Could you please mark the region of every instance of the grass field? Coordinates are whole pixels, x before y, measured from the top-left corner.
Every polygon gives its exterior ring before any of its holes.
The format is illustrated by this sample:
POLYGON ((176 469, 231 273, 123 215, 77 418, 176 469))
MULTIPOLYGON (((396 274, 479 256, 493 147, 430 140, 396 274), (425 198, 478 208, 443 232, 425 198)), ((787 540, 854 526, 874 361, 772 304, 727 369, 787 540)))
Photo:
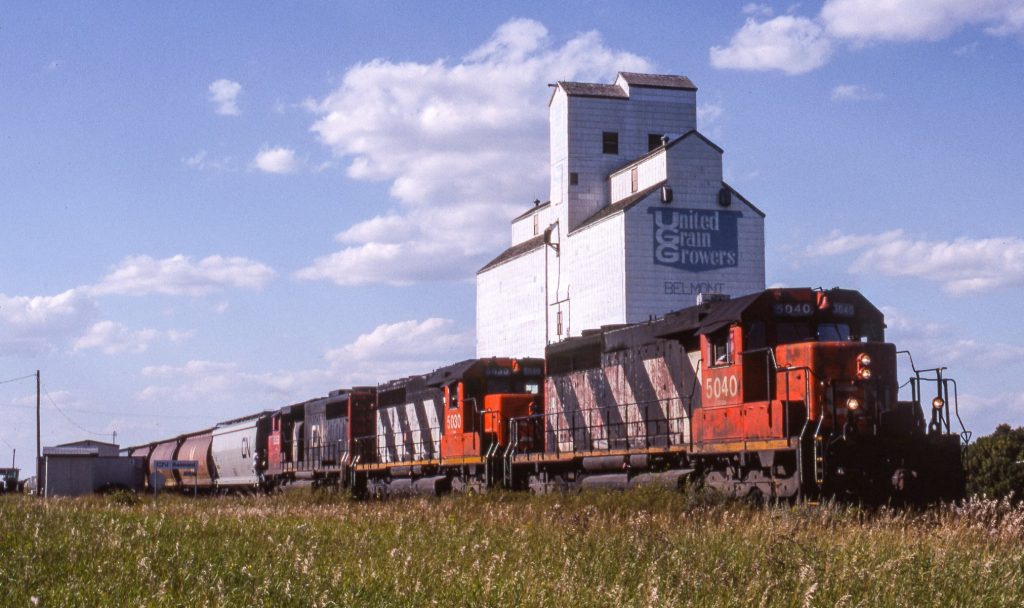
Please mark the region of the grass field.
POLYGON ((923 513, 888 512, 868 513, 853 507, 809 506, 756 508, 693 494, 644 491, 537 497, 503 494, 357 503, 338 496, 302 492, 270 497, 137 499, 132 496, 40 500, 0 495, 0 606, 664 606, 1018 606, 1024 603, 1024 509, 987 500, 923 513))

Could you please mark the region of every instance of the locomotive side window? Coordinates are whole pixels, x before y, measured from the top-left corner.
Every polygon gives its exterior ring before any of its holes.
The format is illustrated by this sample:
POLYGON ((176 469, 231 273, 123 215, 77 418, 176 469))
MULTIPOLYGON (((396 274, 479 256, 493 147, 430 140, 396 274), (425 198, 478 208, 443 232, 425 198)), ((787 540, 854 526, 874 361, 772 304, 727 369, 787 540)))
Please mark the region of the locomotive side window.
POLYGON ((767 344, 766 339, 765 323, 761 321, 753 321, 747 326, 744 344, 744 350, 752 350, 764 348, 767 344))
POLYGON ((710 366, 723 366, 732 364, 732 336, 728 326, 709 335, 708 338, 710 354, 710 366))

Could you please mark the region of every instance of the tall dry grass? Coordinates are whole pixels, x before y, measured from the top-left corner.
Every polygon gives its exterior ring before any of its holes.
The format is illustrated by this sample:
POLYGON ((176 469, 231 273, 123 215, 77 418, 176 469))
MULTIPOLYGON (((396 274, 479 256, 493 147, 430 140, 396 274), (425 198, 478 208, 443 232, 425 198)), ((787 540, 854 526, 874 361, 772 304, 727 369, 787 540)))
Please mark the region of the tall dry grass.
POLYGON ((171 496, 136 501, 127 497, 40 501, 22 497, 0 498, 0 605, 23 606, 918 606, 1018 606, 1024 601, 1024 509, 1003 501, 978 500, 921 513, 898 511, 868 512, 855 507, 798 505, 761 508, 719 501, 700 494, 643 491, 536 497, 504 493, 357 503, 336 495, 299 493, 268 497, 190 499, 171 496))

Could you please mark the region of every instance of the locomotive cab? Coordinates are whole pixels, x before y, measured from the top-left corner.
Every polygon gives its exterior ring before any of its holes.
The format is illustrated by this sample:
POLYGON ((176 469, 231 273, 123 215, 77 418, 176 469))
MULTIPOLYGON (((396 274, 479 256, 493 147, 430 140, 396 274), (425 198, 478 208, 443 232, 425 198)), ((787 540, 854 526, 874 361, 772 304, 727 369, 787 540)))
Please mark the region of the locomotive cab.
MULTIPOLYGON (((705 443, 787 440, 795 444, 794 463, 803 489, 816 493, 854 495, 876 500, 895 497, 957 498, 962 494, 960 439, 949 431, 949 381, 942 379, 939 369, 933 421, 927 434, 919 395, 925 381, 918 373, 911 401, 898 400, 897 348, 884 340, 884 316, 858 292, 835 289, 827 291, 788 289, 765 292, 728 321, 704 327, 701 332, 702 359, 705 365, 699 435, 705 443)), ((775 464, 775 452, 764 460, 775 464)), ((773 472, 770 464, 763 470, 773 472)))
POLYGON ((484 361, 483 369, 467 371, 459 381, 454 381, 443 386, 445 407, 444 430, 441 442, 441 457, 447 462, 467 458, 478 459, 508 444, 509 421, 514 418, 528 416, 542 399, 540 393, 543 380, 543 367, 540 360, 492 359, 484 361))
POLYGON ((617 487, 645 483, 678 484, 683 476, 694 476, 732 496, 845 496, 869 501, 954 499, 963 495, 960 438, 950 432, 950 405, 955 412, 955 386, 937 369, 933 380, 917 372, 910 401, 898 400, 897 349, 884 341, 884 315, 858 292, 850 290, 771 289, 735 298, 703 296, 698 304, 646 322, 601 328, 547 347, 544 411, 534 416, 512 420, 511 434, 544 439, 526 445, 512 438, 510 460, 535 492, 550 491, 569 486, 617 487), (938 390, 926 430, 920 400, 930 381, 938 390))

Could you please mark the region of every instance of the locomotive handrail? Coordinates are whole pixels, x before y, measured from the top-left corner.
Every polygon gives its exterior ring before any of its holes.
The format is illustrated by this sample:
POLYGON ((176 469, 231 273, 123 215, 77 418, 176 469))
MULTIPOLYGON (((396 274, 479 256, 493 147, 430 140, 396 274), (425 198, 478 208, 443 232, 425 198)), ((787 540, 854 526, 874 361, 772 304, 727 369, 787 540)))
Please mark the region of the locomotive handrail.
POLYGON ((944 366, 932 368, 917 369, 909 350, 897 351, 897 354, 906 354, 910 361, 912 370, 914 374, 908 381, 911 387, 911 399, 919 409, 923 409, 921 402, 923 392, 921 382, 932 382, 936 383, 940 398, 944 398, 944 402, 942 407, 945 411, 945 416, 940 411, 936 420, 936 409, 932 408, 932 422, 929 426, 929 432, 936 427, 940 433, 944 424, 946 434, 952 434, 950 414, 949 384, 953 385, 953 412, 961 428, 960 436, 965 446, 969 444, 972 434, 966 427, 959 413, 958 394, 958 386, 954 378, 943 378, 943 372, 949 368, 944 366), (935 377, 924 377, 924 373, 934 373, 935 377))
POLYGON ((368 440, 373 440, 372 448, 376 455, 376 459, 382 464, 397 463, 413 461, 424 457, 431 458, 439 458, 439 452, 434 446, 435 442, 423 439, 422 435, 426 431, 432 432, 431 434, 440 437, 441 426, 429 426, 414 431, 410 429, 409 433, 413 440, 408 442, 404 441, 389 447, 386 442, 379 441, 383 438, 394 437, 397 433, 379 433, 371 435, 365 435, 353 438, 352 443, 363 448, 368 440))
POLYGON ((964 443, 965 448, 969 443, 972 436, 971 431, 967 430, 959 414, 958 399, 958 385, 955 379, 948 379, 948 381, 952 383, 954 391, 954 397, 953 401, 954 405, 954 412, 962 430, 961 433, 961 437, 964 443))
MULTIPOLYGON (((692 421, 693 407, 693 396, 696 391, 697 383, 703 362, 703 358, 698 358, 697 365, 694 371, 693 380, 690 392, 686 397, 687 407, 687 415, 692 421)), ((689 444, 692 450, 693 445, 693 435, 691 431, 689 444)))
MULTIPOLYGON (((672 397, 668 398, 618 403, 612 407, 594 407, 569 411, 547 412, 512 418, 508 421, 513 437, 512 445, 518 452, 519 427, 530 425, 542 420, 546 422, 543 429, 554 438, 545 446, 555 454, 561 454, 564 444, 569 444, 569 451, 608 451, 622 448, 681 445, 686 445, 686 441, 673 441, 673 436, 686 436, 685 425, 690 419, 682 398, 672 397), (652 416, 652 408, 668 405, 670 413, 672 403, 678 403, 679 407, 676 411, 683 415, 652 416), (606 413, 618 410, 621 417, 619 421, 608 421, 606 413)), ((692 444, 692 432, 688 440, 692 444)))

